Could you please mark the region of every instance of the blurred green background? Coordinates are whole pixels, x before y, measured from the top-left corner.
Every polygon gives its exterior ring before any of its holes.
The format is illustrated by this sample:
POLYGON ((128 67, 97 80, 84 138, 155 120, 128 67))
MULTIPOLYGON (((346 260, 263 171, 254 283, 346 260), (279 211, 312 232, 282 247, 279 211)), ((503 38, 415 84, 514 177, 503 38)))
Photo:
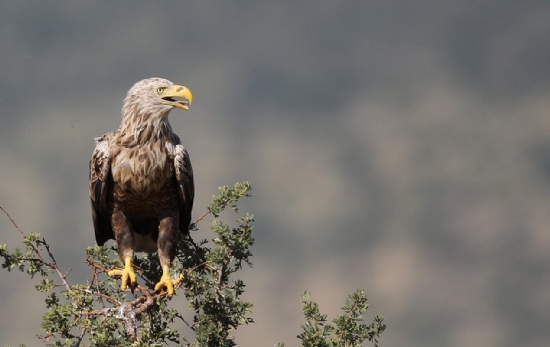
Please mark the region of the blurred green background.
MULTIPOLYGON (((200 216, 220 185, 251 180, 254 194, 240 209, 256 214, 254 267, 241 272, 256 322, 236 332, 238 346, 270 346, 279 341, 295 347, 302 320, 300 298, 304 290, 311 290, 322 311, 333 318, 349 293, 363 287, 371 302, 369 313, 383 315, 389 328, 380 339, 380 346, 550 346, 550 1, 422 1, 154 2, 50 2, 8 1, 0 3, 0 202, 25 232, 39 232, 49 240, 63 270, 71 268, 70 283, 85 282, 91 274, 82 262, 84 248, 94 243, 87 178, 94 138, 119 127, 121 102, 132 84, 147 77, 163 77, 189 87, 196 97, 190 111, 172 111, 171 124, 192 156, 197 188, 194 217, 200 216)), ((0 344, 41 346, 34 334, 39 333, 44 298, 25 275, 1 271, 0 276, 0 344)), ((21 248, 20 236, 5 216, 0 216, 0 244, 21 248)), ((172 304, 185 306, 181 295, 172 304)))

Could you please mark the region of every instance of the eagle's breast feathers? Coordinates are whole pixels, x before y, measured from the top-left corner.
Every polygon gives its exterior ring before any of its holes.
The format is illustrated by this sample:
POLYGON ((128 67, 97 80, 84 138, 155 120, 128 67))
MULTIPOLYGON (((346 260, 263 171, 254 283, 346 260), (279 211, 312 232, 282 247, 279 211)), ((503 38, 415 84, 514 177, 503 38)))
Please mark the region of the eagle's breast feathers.
MULTIPOLYGON (((151 209, 151 201, 167 209, 171 200, 173 205, 188 204, 195 194, 188 194, 189 186, 193 184, 193 173, 188 153, 175 135, 170 138, 158 138, 142 144, 128 147, 120 144, 120 136, 116 133, 109 133, 98 139, 90 164, 90 195, 99 208, 111 209, 106 204, 107 187, 110 182, 113 188, 109 191, 114 195, 113 204, 132 210, 137 209, 151 209), (126 201, 133 206, 124 206, 126 201)), ((174 212, 178 211, 177 206, 172 206, 174 212)))

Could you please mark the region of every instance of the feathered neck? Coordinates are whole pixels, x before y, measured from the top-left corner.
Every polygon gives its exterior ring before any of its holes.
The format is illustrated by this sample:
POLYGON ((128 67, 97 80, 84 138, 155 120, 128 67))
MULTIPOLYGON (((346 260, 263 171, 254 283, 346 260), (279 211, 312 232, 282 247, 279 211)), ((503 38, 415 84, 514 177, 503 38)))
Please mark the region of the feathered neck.
POLYGON ((125 101, 122 113, 122 121, 117 133, 117 144, 128 147, 132 147, 138 145, 144 145, 148 143, 159 141, 171 141, 174 136, 168 117, 170 109, 161 109, 152 107, 148 107, 144 109, 140 109, 135 103, 125 101))

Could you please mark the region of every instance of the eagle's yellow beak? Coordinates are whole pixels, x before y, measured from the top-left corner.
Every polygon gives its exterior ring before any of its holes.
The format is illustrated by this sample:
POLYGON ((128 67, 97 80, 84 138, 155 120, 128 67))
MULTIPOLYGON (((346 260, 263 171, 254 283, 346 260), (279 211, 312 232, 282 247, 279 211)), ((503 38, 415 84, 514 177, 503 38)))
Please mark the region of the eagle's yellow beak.
POLYGON ((179 85, 174 85, 165 91, 161 98, 169 102, 174 106, 188 111, 188 107, 192 104, 193 96, 191 92, 187 87, 179 85), (185 100, 178 100, 174 98, 182 98, 185 100))

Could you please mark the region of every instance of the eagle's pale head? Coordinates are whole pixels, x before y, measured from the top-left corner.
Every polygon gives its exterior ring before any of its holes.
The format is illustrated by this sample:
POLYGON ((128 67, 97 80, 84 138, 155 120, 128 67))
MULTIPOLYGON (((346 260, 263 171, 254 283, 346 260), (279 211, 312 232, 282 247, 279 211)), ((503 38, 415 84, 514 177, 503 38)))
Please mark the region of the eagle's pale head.
POLYGON ((133 85, 128 92, 126 98, 124 99, 122 113, 124 118, 129 115, 134 116, 139 115, 146 118, 153 117, 164 117, 175 107, 187 110, 192 101, 193 96, 190 90, 186 86, 177 85, 170 81, 162 78, 148 78, 140 81, 133 85))

